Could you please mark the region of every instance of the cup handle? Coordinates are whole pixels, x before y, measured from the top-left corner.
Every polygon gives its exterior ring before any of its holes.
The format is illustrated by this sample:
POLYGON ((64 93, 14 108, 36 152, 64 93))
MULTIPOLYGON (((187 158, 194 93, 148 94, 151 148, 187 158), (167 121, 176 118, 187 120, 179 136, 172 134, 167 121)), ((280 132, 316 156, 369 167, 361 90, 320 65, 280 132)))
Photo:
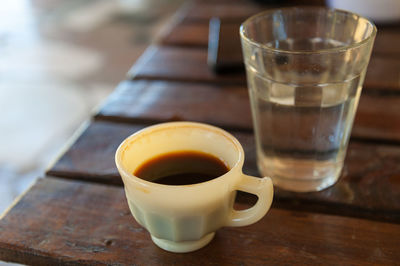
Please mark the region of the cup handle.
POLYGON ((244 226, 249 225, 256 222, 262 218, 268 211, 272 203, 273 195, 273 185, 271 179, 268 177, 259 178, 243 174, 242 175, 242 180, 236 185, 235 189, 253 194, 257 196, 258 200, 255 205, 247 209, 238 211, 233 209, 226 225, 229 226, 244 226))

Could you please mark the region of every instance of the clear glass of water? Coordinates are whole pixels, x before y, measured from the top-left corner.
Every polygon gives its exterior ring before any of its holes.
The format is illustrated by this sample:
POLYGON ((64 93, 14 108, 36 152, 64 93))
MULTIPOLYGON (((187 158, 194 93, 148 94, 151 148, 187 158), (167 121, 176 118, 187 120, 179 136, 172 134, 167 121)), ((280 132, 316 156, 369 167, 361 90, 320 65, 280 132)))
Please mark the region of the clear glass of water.
POLYGON ((258 166, 262 175, 271 177, 275 185, 286 190, 304 192, 321 190, 330 186, 338 180, 342 169, 351 130, 373 44, 377 30, 373 23, 365 18, 349 12, 316 7, 272 9, 254 16, 245 21, 240 28, 241 39, 252 111, 257 150, 258 166))

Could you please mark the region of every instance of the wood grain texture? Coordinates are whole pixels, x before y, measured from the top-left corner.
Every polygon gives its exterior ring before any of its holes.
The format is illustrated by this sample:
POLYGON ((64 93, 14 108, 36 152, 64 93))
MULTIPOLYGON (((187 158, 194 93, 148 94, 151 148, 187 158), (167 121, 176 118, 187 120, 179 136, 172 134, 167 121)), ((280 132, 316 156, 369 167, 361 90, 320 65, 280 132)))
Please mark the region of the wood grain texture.
POLYGON ((263 11, 266 7, 261 6, 253 2, 249 1, 245 3, 241 2, 235 3, 236 2, 223 3, 204 3, 194 2, 191 6, 186 9, 184 14, 182 14, 182 22, 194 22, 207 23, 211 18, 216 17, 226 20, 243 21, 247 18, 259 12, 263 11))
POLYGON ((391 140, 396 142, 400 142, 400 95, 382 94, 369 94, 367 91, 362 93, 360 99, 352 131, 352 136, 361 138, 381 140, 391 140))
POLYGON ((386 91, 393 91, 400 92, 400 58, 388 57, 384 57, 372 56, 369 63, 363 87, 365 89, 372 89, 386 91))
POLYGON ((391 57, 400 58, 400 26, 390 27, 382 27, 378 26, 378 33, 377 33, 374 45, 373 51, 373 55, 389 56, 391 57))
POLYGON ((114 124, 98 122, 89 125, 88 127, 60 158, 58 161, 47 170, 47 174, 51 175, 77 179, 93 182, 97 182, 116 185, 122 185, 122 181, 117 171, 114 160, 115 153, 120 143, 128 136, 143 128, 145 125, 136 125, 114 124))
MULTIPOLYGON (((207 63, 207 50, 199 48, 169 47, 164 47, 150 46, 128 73, 129 77, 136 79, 161 80, 175 81, 196 82, 227 85, 246 85, 246 78, 244 73, 233 73, 217 74, 213 72, 207 63)), ((400 59, 387 57, 372 57, 369 64, 363 88, 367 90, 393 91, 400 92, 400 59)))
MULTIPOLYGON (((0 259, 15 262, 34 265, 65 264, 83 264, 98 265, 103 264, 124 265, 221 265, 312 264, 335 265, 339 260, 342 265, 355 264, 359 265, 394 264, 400 260, 398 249, 400 245, 400 225, 328 215, 273 209, 257 223, 247 227, 223 228, 218 231, 214 240, 204 248, 188 254, 175 254, 161 250, 152 243, 148 233, 134 220, 129 211, 123 189, 114 187, 46 178, 38 181, 0 221, 0 259)), ((239 207, 248 207, 242 203, 239 207)))
POLYGON ((192 5, 185 11, 183 18, 184 21, 197 22, 203 22, 208 21, 213 17, 218 17, 225 20, 242 21, 255 14, 263 11, 267 9, 276 7, 295 6, 307 5, 308 6, 323 6, 325 2, 324 0, 294 0, 282 2, 283 1, 275 1, 275 5, 266 1, 262 4, 258 4, 262 1, 255 2, 257 1, 209 1, 194 1, 192 5))
MULTIPOLYGON (((47 175, 56 176, 71 179, 86 180, 86 181, 117 185, 122 185, 122 181, 115 165, 114 158, 115 153, 118 147, 124 139, 139 130, 145 127, 145 124, 140 125, 136 124, 134 125, 101 121, 95 121, 89 125, 87 129, 82 134, 60 158, 54 165, 50 166, 47 171, 47 175)), ((240 139, 242 144, 245 148, 247 161, 245 162, 244 169, 249 174, 257 175, 257 170, 254 165, 255 159, 255 155, 252 150, 247 149, 246 147, 254 148, 253 139, 248 137, 248 133, 233 132, 233 134, 240 139)))
POLYGON ((244 73, 229 73, 222 75, 218 75, 211 70, 207 63, 207 50, 203 49, 170 47, 164 47, 150 46, 135 65, 131 69, 128 74, 129 77, 136 79, 161 80, 195 82, 219 84, 223 84, 227 85, 232 84, 245 84, 246 80, 244 73))
MULTIPOLYGON (((200 47, 207 48, 208 44, 209 30, 209 21, 196 21, 198 22, 177 21, 177 23, 170 27, 159 36, 159 41, 162 45, 175 46, 179 46, 200 47)), ((378 33, 375 40, 372 57, 378 56, 387 56, 396 58, 400 58, 400 28, 396 27, 378 27, 378 33)), ((243 20, 228 20, 228 24, 236 24, 238 29, 243 20)), ((238 34, 238 30, 231 31, 228 27, 224 34, 229 35, 238 34)), ((230 46, 240 46, 240 43, 232 43, 231 41, 230 46)))
MULTIPOLYGON (((400 197, 400 146, 371 144, 353 141, 349 146, 342 176, 336 185, 321 192, 309 193, 291 193, 277 189, 274 197, 277 205, 285 208, 341 214, 345 215, 400 223, 400 201, 396 200, 400 197)), ((114 162, 114 152, 122 140, 140 128, 136 125, 128 125, 109 122, 102 122, 98 121, 91 124, 84 134, 78 140, 46 174, 68 178, 116 184, 122 184, 114 162), (103 149, 97 149, 100 145, 103 149)), ((254 138, 251 133, 232 132, 234 136, 240 141, 245 151, 245 164, 243 169, 244 173, 258 176, 254 138)))
MULTIPOLYGON (((148 122, 157 122, 187 120, 209 123, 229 129, 252 130, 252 123, 248 93, 245 86, 222 86, 214 85, 176 82, 154 81, 136 80, 138 81, 126 81, 122 82, 104 104, 96 116, 98 119, 133 123, 148 122)), ((400 97, 395 95, 370 94, 363 92, 361 96, 353 128, 352 136, 357 138, 392 141, 400 142, 400 97)), ((290 131, 292 125, 288 124, 285 130, 290 131)))
POLYGON ((184 23, 180 22, 164 31, 157 37, 158 41, 161 45, 172 46, 177 46, 200 47, 205 48, 208 46, 209 24, 207 23, 184 23))
POLYGON ((144 121, 157 122, 187 120, 208 123, 232 129, 243 129, 252 130, 252 125, 251 112, 247 89, 240 86, 222 86, 191 83, 137 80, 139 81, 125 81, 119 84, 116 90, 106 101, 96 116, 98 119, 127 122, 140 122, 144 121))

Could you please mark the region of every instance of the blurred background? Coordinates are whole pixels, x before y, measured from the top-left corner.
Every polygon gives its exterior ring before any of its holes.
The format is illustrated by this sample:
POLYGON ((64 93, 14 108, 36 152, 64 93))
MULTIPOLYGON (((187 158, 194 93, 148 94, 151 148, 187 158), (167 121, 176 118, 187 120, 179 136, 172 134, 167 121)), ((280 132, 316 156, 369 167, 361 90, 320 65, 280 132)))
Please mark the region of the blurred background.
POLYGON ((46 168, 60 152, 68 140, 84 121, 89 119, 91 113, 111 92, 133 64, 180 5, 183 0, 30 0, 3 1, 0 7, 0 126, 0 214, 4 211, 16 197, 28 188, 36 178, 43 175, 46 168))

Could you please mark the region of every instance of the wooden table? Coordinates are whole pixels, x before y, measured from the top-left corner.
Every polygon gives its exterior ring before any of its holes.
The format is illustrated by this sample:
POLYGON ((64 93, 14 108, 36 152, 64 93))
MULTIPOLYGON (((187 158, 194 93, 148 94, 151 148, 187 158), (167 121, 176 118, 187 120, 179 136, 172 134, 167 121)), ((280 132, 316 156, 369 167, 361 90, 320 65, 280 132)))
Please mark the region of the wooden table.
MULTIPOLYGON (((80 132, 68 148, 48 171, 5 212, 0 221, 0 260, 34 265, 61 264, 81 264, 194 265, 329 264, 371 264, 394 265, 400 262, 400 27, 393 26, 380 29, 378 35, 357 113, 342 175, 337 184, 321 192, 296 194, 277 189, 271 211, 259 222, 250 226, 237 228, 224 228, 218 231, 214 240, 203 249, 187 254, 175 254, 164 251, 153 244, 148 233, 132 218, 127 205, 120 177, 114 164, 114 152, 123 139, 145 126, 160 122, 182 120, 200 121, 222 127, 234 134, 244 146, 246 157, 244 173, 258 175, 249 103, 244 74, 215 75, 206 64, 207 49, 208 21, 212 16, 239 21, 262 8, 245 0, 230 4, 222 0, 216 3, 197 1, 185 5, 158 39, 158 43, 150 47, 131 69, 128 76, 80 132)), ((247 207, 255 200, 241 193, 237 200, 238 207, 247 207)))

